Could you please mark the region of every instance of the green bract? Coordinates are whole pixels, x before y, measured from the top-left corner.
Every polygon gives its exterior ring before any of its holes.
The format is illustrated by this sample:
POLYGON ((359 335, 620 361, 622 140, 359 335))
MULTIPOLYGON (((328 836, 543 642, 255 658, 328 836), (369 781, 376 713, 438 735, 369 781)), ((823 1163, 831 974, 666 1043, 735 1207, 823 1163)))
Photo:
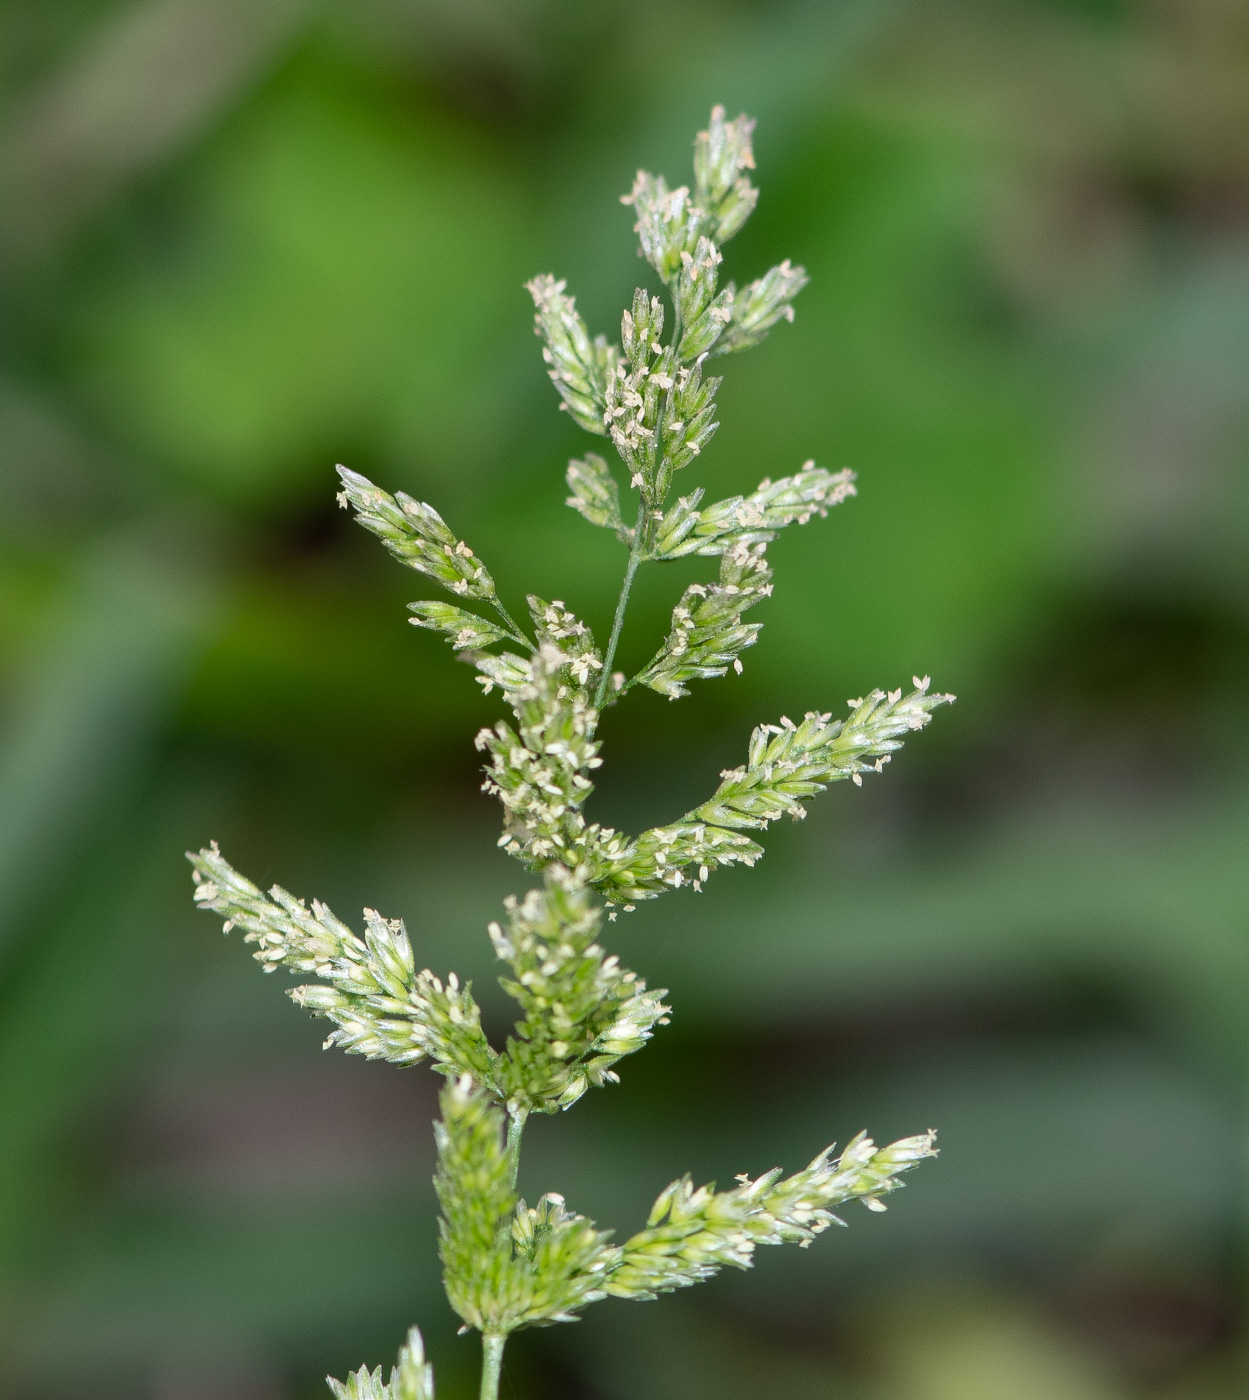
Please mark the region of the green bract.
MULTIPOLYGON (((430 505, 382 489, 343 466, 341 501, 399 560, 457 597, 412 602, 413 624, 441 633, 512 713, 476 736, 486 760, 486 787, 504 807, 502 847, 542 878, 488 930, 521 1016, 501 1051, 487 1042, 470 985, 418 968, 404 924, 366 909, 362 938, 315 900, 310 908, 278 886, 266 895, 229 866, 214 845, 193 856, 197 902, 241 928, 266 972, 281 966, 316 980, 292 989, 295 1001, 335 1025, 325 1045, 407 1066, 424 1059, 447 1078, 437 1128, 441 1253, 447 1297, 465 1324, 483 1333, 483 1398, 495 1400, 505 1337, 518 1328, 573 1320, 581 1308, 608 1295, 639 1300, 701 1281, 726 1265, 748 1267, 758 1244, 810 1243, 854 1197, 877 1210, 902 1173, 934 1151, 931 1132, 879 1149, 862 1134, 838 1157, 830 1147, 790 1178, 776 1170, 724 1192, 679 1180, 661 1194, 644 1229, 620 1245, 549 1192, 532 1209, 516 1196, 517 1161, 527 1115, 570 1108, 588 1089, 616 1081, 616 1066, 667 1023, 670 1007, 600 944, 602 917, 688 883, 699 891, 714 870, 763 855, 755 836, 832 782, 877 771, 949 696, 929 693, 928 681, 852 701, 844 718, 816 712, 754 729, 743 766, 726 771, 708 800, 671 823, 631 836, 589 820, 584 811, 601 758, 596 733, 601 711, 641 684, 677 700, 693 682, 739 670, 762 625, 743 616, 773 591, 766 550, 779 531, 827 512, 855 493, 853 474, 805 464, 796 474, 705 506, 701 487, 669 503, 674 474, 694 461, 713 438, 718 380, 703 373, 706 358, 754 346, 791 310, 806 273, 785 261, 741 291, 719 282, 720 248, 755 208, 750 121, 716 110, 695 144, 694 189, 640 172, 630 195, 642 253, 668 291, 670 304, 640 288, 622 318, 620 347, 590 335, 562 281, 542 275, 529 283, 550 376, 575 422, 615 445, 635 515, 629 526, 621 504, 622 483, 602 456, 592 453, 568 465, 569 505, 628 547, 624 581, 606 647, 562 601, 527 597, 527 628, 506 611, 488 569, 430 505), (685 588, 655 656, 631 678, 612 670, 632 582, 639 566, 694 555, 719 558, 717 578, 685 588)), ((433 1400, 433 1374, 414 1328, 387 1383, 379 1370, 329 1382, 338 1400, 433 1400)))

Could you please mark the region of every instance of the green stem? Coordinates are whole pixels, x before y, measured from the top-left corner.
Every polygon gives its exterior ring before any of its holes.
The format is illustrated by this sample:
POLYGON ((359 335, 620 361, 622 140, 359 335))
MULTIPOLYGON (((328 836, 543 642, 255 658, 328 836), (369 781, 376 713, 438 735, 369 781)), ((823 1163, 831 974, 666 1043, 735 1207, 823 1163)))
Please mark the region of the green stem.
POLYGON ((480 1394, 480 1400, 498 1400, 502 1358, 507 1335, 483 1334, 482 1342, 483 1358, 480 1394))
MULTIPOLYGON (((601 710, 610 684, 611 670, 622 628, 626 608, 634 577, 641 559, 647 518, 647 502, 645 496, 640 496, 629 559, 613 622, 612 630, 604 658, 603 670, 596 691, 594 703, 596 709, 601 710)), ((671 388, 667 393, 657 415, 653 441, 657 454, 661 443, 663 421, 672 396, 671 388)), ((682 320, 679 300, 674 295, 672 299, 673 311, 673 331, 670 345, 674 348, 678 347, 682 331, 682 320)))
POLYGON ((515 1188, 517 1182, 521 1141, 525 1124, 529 1110, 522 1109, 509 1114, 506 1147, 509 1163, 511 1187, 515 1188))
POLYGON ((531 651, 535 650, 534 645, 519 627, 501 602, 496 598, 491 601, 491 605, 505 624, 511 631, 513 638, 531 651))
POLYGON ((637 520, 635 525, 628 563, 616 609, 611 633, 604 659, 603 669, 596 692, 594 704, 596 709, 601 709, 610 683, 611 669, 622 629, 625 612, 633 580, 640 562, 646 516, 646 503, 644 498, 639 500, 637 520))

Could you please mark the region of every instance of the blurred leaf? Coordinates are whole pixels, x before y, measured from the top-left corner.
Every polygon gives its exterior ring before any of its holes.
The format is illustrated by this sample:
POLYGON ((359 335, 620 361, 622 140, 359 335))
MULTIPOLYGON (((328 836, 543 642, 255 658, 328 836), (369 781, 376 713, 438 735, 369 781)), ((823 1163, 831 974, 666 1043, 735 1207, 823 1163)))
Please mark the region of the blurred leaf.
POLYGON ((1043 1400, 1117 1400, 1127 1393, 1112 1377, 1074 1342, 1020 1309, 1012 1310, 1000 1300, 973 1296, 920 1300, 898 1306, 886 1321, 890 1379, 889 1394, 903 1400, 1043 1400))
POLYGON ((332 461, 402 441, 436 469, 480 470, 475 458, 498 391, 491 374, 500 319, 522 333, 519 295, 524 199, 515 171, 480 141, 421 110, 404 110, 309 56, 292 68, 193 169, 176 197, 185 234, 166 256, 118 270, 82 307, 85 382, 94 401, 126 439, 195 487, 243 503, 272 502, 300 485, 310 460, 332 461))
POLYGON ((289 33, 306 8, 305 0, 134 0, 84 42, 80 51, 10 112, 0 143, 0 244, 19 257, 44 256, 81 218, 129 182, 161 163, 201 131, 289 33))
POLYGON ((173 692, 181 681, 216 612, 215 588, 206 562, 189 550, 175 555, 170 535, 183 526, 165 520, 161 529, 128 530, 100 541, 80 559, 57 605, 49 608, 39 642, 11 696, 0 753, 0 920, 11 946, 20 918, 57 886, 79 844, 94 825, 110 821, 122 793, 132 790, 173 692))

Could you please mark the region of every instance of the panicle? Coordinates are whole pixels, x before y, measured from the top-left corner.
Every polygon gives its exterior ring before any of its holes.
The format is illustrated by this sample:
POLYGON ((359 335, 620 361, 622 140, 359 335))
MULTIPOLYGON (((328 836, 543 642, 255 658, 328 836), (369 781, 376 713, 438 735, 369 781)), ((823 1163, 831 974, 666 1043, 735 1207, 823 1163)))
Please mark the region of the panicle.
POLYGON ((607 419, 611 438, 629 474, 630 484, 650 507, 662 503, 670 488, 673 475, 701 453, 717 429, 715 396, 722 379, 703 377, 701 358, 692 365, 678 365, 676 353, 669 347, 651 364, 626 372, 622 365, 607 390, 607 419))
MULTIPOLYGON (((716 430, 715 395, 721 380, 702 374, 706 355, 741 350, 758 343, 781 317, 792 319, 792 299, 806 282, 805 272, 786 261, 738 294, 733 283, 718 288, 722 244, 743 226, 759 195, 744 172, 754 167, 751 139, 754 123, 743 115, 730 122, 718 105, 695 142, 693 194, 688 186, 669 187, 665 179, 640 170, 624 203, 634 208, 640 253, 671 288, 680 333, 663 345, 664 311, 661 300, 640 287, 622 318, 620 351, 589 335, 561 281, 545 275, 527 284, 537 306, 537 325, 551 377, 574 418, 591 431, 608 434, 620 455, 631 487, 640 493, 644 511, 652 512, 666 500, 674 475, 702 452, 716 430)), ((614 480, 596 464, 574 463, 569 472, 570 504, 598 524, 608 526, 645 557, 668 557, 648 550, 646 538, 635 542, 620 516, 614 480)))
POLYGON ((706 824, 693 812, 675 823, 650 829, 617 850, 606 852, 594 871, 593 885, 613 904, 621 904, 630 911, 636 901, 649 899, 689 884, 699 892, 712 870, 738 865, 749 868, 764 854, 763 847, 740 832, 706 824))
POLYGON ((800 819, 807 814, 802 802, 836 781, 847 778, 861 786, 863 773, 880 771, 908 734, 926 726, 935 708, 954 701, 954 696, 928 693, 928 681, 918 679, 912 693, 874 691, 852 704, 848 719, 834 721, 829 713, 809 712, 799 725, 789 720, 758 726, 752 734, 745 766, 723 771, 721 784, 709 800, 669 826, 657 827, 603 856, 592 872, 592 884, 614 902, 642 900, 689 883, 699 890, 712 869, 738 864, 752 866, 764 849, 742 832, 763 829, 783 816, 800 819))
POLYGON ((747 765, 725 772, 714 796, 695 811, 708 824, 734 829, 761 829, 783 816, 800 817, 806 814, 801 802, 835 781, 850 778, 860 785, 863 772, 880 772, 892 753, 902 747, 904 736, 927 725, 934 709, 955 699, 950 695, 928 693, 926 684, 909 693, 872 691, 865 699, 852 703, 850 717, 835 722, 828 713, 808 712, 799 726, 783 718, 780 724, 758 726, 752 735, 747 765))
MULTIPOLYGON (((531 1208, 516 1193, 520 1132, 529 1114, 569 1108, 589 1090, 617 1080, 616 1064, 641 1048, 670 1016, 663 997, 601 946, 602 915, 690 884, 698 892, 716 869, 753 864, 764 852, 755 837, 780 817, 802 818, 805 801, 832 782, 877 771, 950 695, 930 694, 926 677, 910 693, 870 691, 840 720, 820 711, 755 727, 743 765, 724 771, 712 797, 677 820, 632 837, 585 818, 599 757, 598 710, 640 684, 672 699, 688 694, 690 682, 736 672, 761 629, 744 614, 773 590, 766 548, 787 525, 807 523, 855 494, 854 474, 805 464, 797 473, 707 505, 699 487, 666 506, 675 475, 701 455, 717 430, 718 377, 704 373, 708 358, 756 346, 792 309, 807 273, 786 260, 740 290, 721 281, 722 248, 755 209, 753 121, 716 107, 695 142, 692 188, 640 171, 630 194, 640 252, 668 288, 673 326, 665 343, 665 302, 640 287, 622 317, 620 346, 591 335, 563 281, 544 274, 528 283, 549 375, 570 415, 582 428, 611 440, 637 498, 637 525, 626 525, 617 476, 596 452, 567 465, 568 505, 630 547, 630 561, 607 651, 562 600, 527 596, 532 639, 508 614, 484 565, 429 504, 385 491, 343 466, 341 500, 397 559, 456 594, 457 603, 423 600, 410 603, 412 625, 438 633, 475 669, 487 695, 498 687, 514 718, 480 730, 475 744, 486 756, 484 787, 504 806, 502 848, 541 875, 541 885, 505 902, 505 918, 488 929, 504 973, 499 982, 521 1011, 502 1052, 489 1045, 470 985, 418 968, 405 924, 366 909, 361 937, 315 900, 310 908, 277 885, 265 894, 231 868, 214 845, 193 855, 197 903, 241 928, 259 963, 317 979, 290 992, 297 1003, 334 1024, 326 1045, 408 1066, 426 1058, 446 1079, 436 1131, 440 1250, 448 1299, 461 1320, 489 1338, 496 1370, 502 1338, 521 1327, 574 1320, 584 1306, 608 1295, 640 1299, 692 1284, 727 1266, 749 1268, 759 1244, 810 1243, 853 1198, 878 1211, 905 1171, 935 1152, 931 1132, 879 1148, 862 1133, 838 1156, 831 1147, 791 1177, 776 1169, 722 1192, 683 1177, 659 1195, 645 1228, 620 1246, 550 1191, 531 1208), (720 560, 717 580, 685 588, 662 646, 632 678, 612 671, 629 588, 638 564, 696 555, 720 560)), ((433 1400, 434 1382, 419 1332, 413 1328, 388 1379, 366 1368, 330 1385, 336 1400, 433 1400)))
POLYGON ((434 601, 419 601, 408 604, 408 608, 415 616, 409 619, 412 625, 442 633, 449 644, 459 652, 473 652, 511 638, 511 634, 507 629, 456 606, 434 601))
POLYGON ((510 1220, 517 1203, 509 1158, 504 1141, 504 1113, 468 1074, 447 1083, 440 1097, 441 1119, 433 1125, 438 1158, 434 1183, 441 1211, 439 1233, 445 1287, 450 1304, 465 1323, 486 1332, 497 1319, 496 1296, 511 1259, 510 1220))
POLYGON ((681 266, 682 255, 693 255, 701 237, 721 245, 739 231, 753 211, 759 195, 743 171, 755 168, 751 142, 754 122, 743 116, 727 123, 723 106, 713 107, 709 128, 696 137, 694 156, 694 192, 684 185, 670 190, 664 178, 639 170, 630 194, 622 196, 622 202, 634 207, 640 252, 667 284, 681 266))
POLYGON ((693 203, 688 186, 683 186, 670 190, 664 178, 639 169, 630 193, 621 197, 621 203, 632 206, 637 217, 633 230, 638 234, 640 254, 649 262, 666 285, 681 265, 681 252, 692 252, 707 221, 705 213, 693 203))
POLYGON ((731 287, 717 293, 718 269, 722 256, 715 242, 706 237, 700 237, 692 253, 683 253, 674 284, 674 296, 681 314, 682 335, 678 345, 678 359, 686 363, 696 360, 712 348, 732 318, 733 292, 731 287))
POLYGON ((601 764, 594 735, 598 717, 588 690, 604 664, 587 631, 573 632, 572 615, 557 604, 545 608, 559 622, 546 628, 542 643, 527 663, 505 654, 494 672, 478 661, 488 680, 500 682, 518 720, 515 730, 503 720, 477 734, 477 748, 490 754, 483 788, 500 799, 504 809, 504 846, 510 854, 537 868, 554 861, 576 864, 576 851, 587 829, 581 808, 594 786, 588 775, 601 764))

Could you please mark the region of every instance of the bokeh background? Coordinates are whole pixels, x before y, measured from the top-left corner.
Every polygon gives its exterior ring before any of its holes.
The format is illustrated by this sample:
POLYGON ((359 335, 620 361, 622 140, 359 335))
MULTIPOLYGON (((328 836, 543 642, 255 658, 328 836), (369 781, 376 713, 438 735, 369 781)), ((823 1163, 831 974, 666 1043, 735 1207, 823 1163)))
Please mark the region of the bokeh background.
MULTIPOLYGON (((406 918, 422 961, 474 977, 493 1029, 506 1024, 483 926, 525 875, 494 848, 498 815, 479 789, 472 733, 498 711, 438 641, 405 626, 404 602, 427 593, 333 506, 337 460, 436 504, 517 601, 531 589, 607 626, 622 552, 563 505, 563 464, 592 443, 555 410, 521 283, 539 270, 567 276, 593 329, 611 331, 643 270, 620 196, 640 163, 681 180, 712 101, 755 114, 760 210, 726 256, 739 282, 788 255, 811 271, 795 324, 726 366, 719 437, 691 471, 718 496, 817 461, 860 473, 860 497, 773 546, 778 588, 744 672, 673 706, 645 692, 608 717, 597 816, 631 826, 668 819, 702 797, 757 723, 928 674, 961 697, 878 779, 825 794, 804 824, 775 829, 764 864, 642 908, 610 929, 628 964, 673 993, 674 1021, 611 1089, 531 1128, 522 1180, 627 1233, 669 1179, 801 1166, 830 1139, 941 1129, 943 1152, 883 1216, 657 1304, 598 1304, 579 1325, 526 1334, 509 1347, 504 1394, 536 1400, 1226 1400, 1249 1393, 1243 1326, 1249 1261, 1249 746, 1249 11, 1241 0, 351 0, 6 0, 0 32, 0 1395, 28 1400, 300 1400, 352 1366, 389 1362, 410 1320, 424 1327, 446 1400, 474 1391, 477 1344, 456 1337, 434 1262, 433 1076, 320 1053, 322 1034, 191 901, 183 850, 216 836, 239 868, 355 915, 364 903, 406 918)), ((692 564, 643 572, 623 660, 646 657, 692 564)))

